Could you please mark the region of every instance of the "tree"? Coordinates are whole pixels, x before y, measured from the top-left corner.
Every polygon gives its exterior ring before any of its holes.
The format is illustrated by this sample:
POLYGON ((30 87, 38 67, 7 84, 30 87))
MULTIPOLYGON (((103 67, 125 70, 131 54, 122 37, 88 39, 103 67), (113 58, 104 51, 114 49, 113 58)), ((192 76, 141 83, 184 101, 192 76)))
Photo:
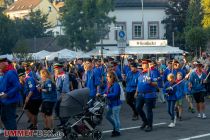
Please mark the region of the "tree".
POLYGON ((45 33, 46 29, 50 27, 50 25, 47 20, 48 16, 47 14, 41 14, 43 13, 39 10, 35 11, 31 11, 28 16, 28 18, 22 19, 17 19, 15 20, 16 24, 16 28, 18 33, 21 38, 29 38, 38 37, 42 37, 46 36, 45 33))
POLYGON ((190 0, 189 6, 187 11, 186 26, 185 30, 189 30, 190 29, 199 26, 197 27, 202 27, 203 14, 203 10, 201 5, 201 1, 199 0, 190 0))
POLYGON ((180 47, 184 45, 185 43, 184 34, 183 34, 185 26, 186 16, 187 11, 189 3, 189 0, 169 0, 168 5, 168 6, 165 11, 166 15, 167 15, 165 19, 161 22, 164 24, 165 24, 166 32, 165 36, 168 41, 169 45, 172 45, 172 41, 173 39, 172 34, 174 31, 175 38, 174 36, 175 41, 174 39, 175 46, 180 46, 180 47))
POLYGON ((198 56, 199 49, 201 49, 201 51, 206 49, 207 40, 207 38, 208 40, 207 35, 205 31, 202 27, 194 27, 196 28, 191 28, 190 30, 185 33, 185 35, 186 43, 189 48, 189 50, 193 51, 196 56, 198 56))
POLYGON ((190 0, 189 6, 187 12, 186 24, 185 31, 185 37, 186 43, 188 50, 192 50, 197 57, 198 55, 198 50, 200 47, 200 50, 205 50, 207 41, 207 37, 206 33, 202 27, 203 14, 203 10, 201 5, 201 1, 199 0, 190 0))
POLYGON ((202 3, 204 15, 202 23, 204 28, 210 27, 210 0, 202 0, 202 3))
POLYGON ((106 27, 110 24, 113 23, 115 18, 114 17, 110 17, 108 16, 109 12, 113 10, 113 0, 67 0, 65 4, 63 18, 62 17, 63 24, 65 27, 66 36, 67 36, 69 44, 69 47, 76 47, 83 50, 89 50, 93 48, 97 42, 99 42, 109 31, 110 30, 106 27))
POLYGON ((16 31, 14 27, 15 25, 9 18, 4 15, 5 14, 0 13, 0 53, 11 53, 11 51, 15 44, 18 38, 16 31))

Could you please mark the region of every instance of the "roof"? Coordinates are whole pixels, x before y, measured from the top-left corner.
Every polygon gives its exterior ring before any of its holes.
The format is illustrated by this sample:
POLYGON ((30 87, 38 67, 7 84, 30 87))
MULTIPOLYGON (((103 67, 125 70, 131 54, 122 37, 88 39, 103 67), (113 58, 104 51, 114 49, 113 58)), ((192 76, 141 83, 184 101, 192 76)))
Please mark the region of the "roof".
POLYGON ((19 0, 15 2, 7 8, 4 12, 9 12, 16 11, 25 10, 34 9, 38 4, 39 6, 39 3, 43 0, 19 0))
MULTIPOLYGON (((60 50, 65 48, 65 46, 59 46, 58 43, 58 38, 48 37, 45 37, 41 38, 36 38, 36 44, 34 40, 35 39, 27 39, 23 40, 26 47, 26 52, 31 53, 39 52, 40 51, 45 50, 51 52, 59 51, 60 50)), ((20 46, 17 45, 22 43, 19 42, 22 40, 19 40, 16 44, 15 48, 20 46)))
MULTIPOLYGON (((141 0, 115 0, 115 6, 116 8, 120 8, 135 7, 141 7, 142 5, 141 0)), ((169 0, 143 0, 143 6, 146 7, 166 7, 168 3, 169 0)))

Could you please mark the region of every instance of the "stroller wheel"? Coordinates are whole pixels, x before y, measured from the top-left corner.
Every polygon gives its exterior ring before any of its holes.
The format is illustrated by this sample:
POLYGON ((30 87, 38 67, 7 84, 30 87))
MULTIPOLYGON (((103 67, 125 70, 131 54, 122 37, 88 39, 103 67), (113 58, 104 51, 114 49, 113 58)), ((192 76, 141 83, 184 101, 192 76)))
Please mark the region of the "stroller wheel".
POLYGON ((78 140, 78 135, 75 133, 69 133, 68 135, 67 133, 66 140, 78 140))
POLYGON ((92 132, 92 139, 95 140, 100 140, 102 137, 102 132, 96 129, 95 128, 92 132))

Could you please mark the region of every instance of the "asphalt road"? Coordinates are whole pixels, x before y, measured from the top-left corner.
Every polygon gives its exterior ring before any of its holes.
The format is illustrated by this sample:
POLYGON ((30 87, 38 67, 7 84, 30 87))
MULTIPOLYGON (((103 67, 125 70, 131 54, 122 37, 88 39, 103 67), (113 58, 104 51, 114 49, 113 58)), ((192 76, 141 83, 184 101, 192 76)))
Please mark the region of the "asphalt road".
MULTIPOLYGON (((152 132, 145 132, 139 129, 140 124, 142 123, 141 120, 134 121, 130 120, 132 115, 131 110, 126 103, 123 104, 121 112, 121 127, 122 129, 121 134, 123 134, 119 137, 113 138, 110 137, 111 133, 110 132, 112 128, 110 124, 108 123, 106 119, 104 119, 102 124, 98 127, 101 130, 103 130, 103 140, 194 140, 192 139, 199 140, 210 140, 210 100, 206 98, 206 110, 207 118, 205 119, 197 118, 197 113, 193 114, 187 111, 188 106, 187 106, 185 102, 184 107, 183 120, 181 121, 177 121, 176 127, 174 128, 168 128, 168 124, 170 123, 170 118, 168 114, 167 113, 167 104, 159 103, 157 103, 156 107, 154 110, 154 128, 152 132)), ((24 114, 20 121, 18 125, 18 129, 26 129, 26 128, 28 124, 26 115, 24 114)), ((59 140, 62 139, 58 137, 52 138, 38 138, 32 137, 34 138, 19 138, 19 140, 59 140)), ((43 129, 43 121, 41 116, 39 116, 39 123, 38 127, 39 129, 43 129)), ((81 137, 78 139, 85 140, 91 140, 91 137, 87 138, 83 138, 81 137)), ((2 135, 1 134, 0 139, 1 140, 7 139, 2 135)), ((54 124, 58 123, 56 119, 54 124)), ((18 113, 21 114, 20 110, 18 113)))

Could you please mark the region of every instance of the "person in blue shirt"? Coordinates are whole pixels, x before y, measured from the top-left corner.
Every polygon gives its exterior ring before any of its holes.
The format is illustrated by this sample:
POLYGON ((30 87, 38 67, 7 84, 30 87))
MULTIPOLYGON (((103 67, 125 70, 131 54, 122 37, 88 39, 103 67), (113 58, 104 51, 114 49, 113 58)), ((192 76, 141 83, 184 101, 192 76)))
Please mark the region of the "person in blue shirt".
POLYGON ((44 69, 40 71, 42 82, 41 88, 40 89, 42 93, 42 98, 43 102, 42 103, 41 112, 43 113, 44 125, 44 129, 47 130, 52 130, 53 128, 53 119, 52 112, 53 114, 53 109, 57 100, 57 96, 55 83, 52 80, 49 71, 45 69, 44 69))
POLYGON ((185 95, 184 92, 185 84, 185 80, 183 80, 183 77, 181 72, 178 72, 176 78, 177 76, 176 83, 178 84, 177 87, 177 94, 175 94, 180 96, 177 97, 176 106, 175 104, 176 108, 177 118, 178 118, 180 122, 182 120, 183 104, 183 99, 185 95))
POLYGON ((60 122, 61 123, 57 126, 61 126, 64 125, 65 121, 65 120, 60 117, 60 104, 62 100, 63 95, 70 92, 70 85, 69 76, 63 69, 63 64, 57 63, 55 63, 54 66, 54 76, 56 87, 57 95, 57 99, 55 107, 55 113, 58 118, 59 118, 60 122))
POLYGON ((172 61, 168 61, 167 66, 168 67, 164 70, 163 74, 163 78, 162 76, 163 79, 163 82, 166 83, 167 81, 167 77, 171 72, 172 74, 172 61))
POLYGON ((100 85, 101 79, 100 73, 99 73, 96 71, 94 71, 92 62, 91 60, 87 60, 85 63, 87 67, 86 78, 85 86, 90 89, 90 96, 89 94, 90 99, 93 99, 93 101, 97 93, 99 93, 100 89, 100 85))
POLYGON ((167 126, 171 128, 174 127, 175 127, 176 122, 175 109, 175 104, 177 99, 176 94, 177 90, 177 86, 175 86, 176 82, 175 81, 175 77, 172 73, 170 74, 169 74, 167 78, 168 82, 165 83, 164 88, 163 90, 166 96, 166 97, 168 104, 168 112, 171 118, 171 123, 167 126))
POLYGON ((157 67, 157 63, 155 61, 151 61, 151 63, 149 63, 149 65, 151 70, 151 74, 153 75, 157 75, 157 82, 158 86, 157 89, 158 95, 157 93, 158 99, 161 103, 165 103, 165 98, 162 90, 163 88, 163 83, 162 78, 160 72, 157 67))
POLYGON ((135 108, 136 103, 135 102, 135 98, 134 96, 136 91, 138 80, 139 73, 137 69, 137 65, 136 63, 132 63, 130 64, 131 70, 132 71, 128 72, 128 73, 125 80, 126 82, 126 90, 125 88, 126 94, 126 101, 127 103, 131 108, 133 112, 133 115, 132 120, 138 120, 138 112, 136 110, 136 106, 135 108))
MULTIPOLYGON (((20 97, 19 91, 21 87, 18 77, 18 75, 16 71, 12 65, 7 58, 1 58, 0 61, 0 69, 2 70, 3 74, 2 80, 0 84, 0 91, 1 97, 0 95, 1 109, 1 119, 4 125, 6 130, 17 130, 16 117, 16 110, 17 104, 21 99, 21 95, 20 97)), ((9 137, 8 140, 16 140, 19 138, 15 137, 9 137)))
POLYGON ((173 64, 173 68, 172 73, 173 73, 175 77, 175 81, 177 77, 176 77, 178 72, 182 73, 182 77, 185 77, 186 75, 186 74, 185 70, 180 67, 180 65, 179 61, 175 60, 174 59, 172 66, 173 64))
POLYGON ((25 99, 24 109, 28 110, 27 111, 27 115, 31 123, 31 124, 28 128, 28 129, 35 130, 37 129, 37 119, 39 111, 39 107, 41 106, 42 101, 41 97, 41 93, 38 91, 36 82, 34 78, 32 77, 27 76, 26 78, 25 76, 24 93, 26 98, 25 99))
MULTIPOLYGON (((112 71, 111 71, 107 73, 107 81, 108 81, 107 85, 107 89, 105 93, 103 94, 109 101, 108 106, 108 110, 106 115, 106 119, 112 124, 113 128, 112 135, 110 136, 115 137, 120 136, 120 124, 121 126, 120 119, 120 113, 121 107, 122 101, 121 103, 120 96, 121 92, 119 83, 117 82, 117 78, 115 73, 112 71)), ((100 95, 102 94, 97 94, 97 96, 100 95)))
POLYGON ((198 114, 197 118, 198 117, 201 118, 201 116, 204 120, 206 117, 205 111, 204 96, 206 91, 205 86, 206 80, 206 76, 207 76, 203 71, 202 65, 203 66, 200 62, 197 62, 196 66, 196 70, 191 73, 189 81, 191 85, 191 91, 196 102, 196 106, 198 114))
POLYGON ((153 113, 152 109, 155 107, 157 90, 157 80, 158 76, 155 73, 151 72, 153 70, 150 70, 148 63, 152 61, 148 60, 142 60, 142 67, 143 69, 138 78, 138 80, 137 89, 135 94, 136 100, 136 107, 139 114, 140 115, 143 122, 141 129, 147 131, 145 132, 149 132, 153 130, 153 113), (143 109, 144 105, 146 105, 146 115, 143 109))

